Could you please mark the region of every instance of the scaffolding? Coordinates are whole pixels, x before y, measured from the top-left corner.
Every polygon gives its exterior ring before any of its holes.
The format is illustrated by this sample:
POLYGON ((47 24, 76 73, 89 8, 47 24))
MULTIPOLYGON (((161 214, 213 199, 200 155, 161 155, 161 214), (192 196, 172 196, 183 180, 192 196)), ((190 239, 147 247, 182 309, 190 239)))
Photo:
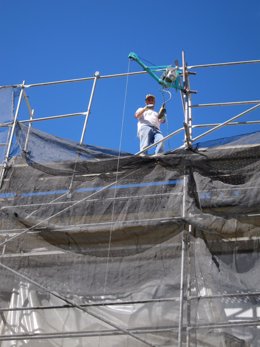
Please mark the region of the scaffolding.
MULTIPOLYGON (((212 234, 208 239, 203 234, 204 229, 194 223, 190 215, 189 169, 185 163, 182 169, 182 184, 172 180, 167 180, 167 187, 159 197, 172 194, 181 202, 180 217, 185 226, 181 231, 177 228, 169 242, 168 236, 173 226, 167 226, 169 218, 167 213, 154 216, 150 229, 158 218, 164 225, 161 236, 165 242, 160 242, 160 252, 156 249, 150 252, 149 243, 160 239, 160 234, 144 240, 140 248, 145 256, 137 261, 139 265, 150 261, 161 252, 166 259, 164 266, 172 266, 176 260, 177 270, 173 274, 179 277, 172 285, 178 287, 179 295, 156 296, 148 298, 144 296, 114 300, 113 295, 104 294, 105 300, 81 300, 84 295, 75 282, 75 291, 78 296, 77 300, 70 294, 65 296, 66 290, 55 290, 52 284, 37 281, 33 272, 19 271, 19 267, 25 267, 27 262, 37 263, 36 258, 44 259, 39 266, 52 261, 63 262, 69 268, 72 261, 74 272, 83 260, 65 249, 59 249, 51 237, 44 235, 53 247, 46 250, 37 235, 53 227, 54 238, 59 235, 54 226, 48 224, 54 217, 59 221, 63 213, 70 210, 76 214, 76 207, 84 201, 82 186, 73 191, 80 197, 71 204, 71 188, 76 176, 80 176, 76 168, 84 154, 77 151, 73 161, 74 165, 65 180, 69 187, 68 191, 56 190, 57 198, 43 202, 30 192, 33 208, 24 200, 26 193, 20 194, 20 206, 13 199, 17 192, 5 189, 5 181, 17 178, 9 170, 24 170, 26 175, 27 166, 23 161, 15 160, 12 164, 11 151, 16 137, 23 137, 23 153, 28 153, 30 138, 35 135, 32 123, 72 117, 85 117, 78 146, 83 146, 87 126, 98 80, 140 75, 148 72, 140 71, 102 76, 98 71, 91 77, 26 85, 24 80, 21 85, 3 86, 0 90, 20 90, 13 118, 0 124, 1 128, 7 129, 5 148, 1 170, 0 183, 3 188, 1 196, 2 210, 18 209, 24 204, 27 214, 25 218, 18 213, 18 219, 26 228, 8 229, 8 217, 2 225, 0 245, 2 249, 0 268, 5 274, 6 280, 12 282, 9 277, 19 278, 19 288, 13 288, 9 306, 0 308, 2 323, 0 339, 2 346, 21 346, 25 343, 34 346, 34 342, 57 341, 57 345, 72 345, 72 339, 79 345, 108 346, 216 346, 216 340, 219 346, 258 346, 260 339, 259 328, 260 324, 259 309, 260 287, 244 292, 213 293, 203 277, 203 270, 198 276, 198 282, 203 283, 197 292, 194 288, 193 270, 201 269, 203 265, 195 266, 197 245, 206 260, 206 250, 196 236, 202 234, 202 240, 214 250, 211 261, 213 265, 217 263, 215 256, 224 246, 223 257, 235 246, 249 253, 254 249, 254 257, 258 255, 259 230, 254 230, 250 237, 245 233, 226 235, 220 240, 212 234), (40 118, 34 118, 34 110, 30 104, 27 91, 31 88, 77 82, 93 81, 92 87, 86 111, 40 118), (142 325, 137 318, 131 324, 121 312, 133 310, 133 315, 143 308, 148 309, 155 318, 149 318, 142 312, 141 317, 149 325, 142 325), (34 219, 34 211, 43 204, 50 208, 44 220, 34 219), (20 105, 25 101, 30 119, 19 120, 20 105), (17 245, 16 240, 25 235, 32 244, 17 245), (48 314, 44 320, 36 317, 48 311, 54 312, 53 321, 48 314), (53 207, 60 203, 59 198, 64 197, 61 210, 57 212, 53 207), (12 259, 22 259, 18 268, 12 266, 12 259), (160 324, 162 311, 168 315, 164 323, 160 324), (70 329, 66 330, 62 316, 69 321, 70 329), (201 319, 202 312, 210 315, 210 319, 201 319), (38 291, 44 294, 42 300, 34 293, 38 291), (177 191, 170 191, 170 186, 178 187, 177 191), (219 302, 225 308, 220 313, 219 302), (26 325, 22 333, 18 326, 26 325), (114 311, 119 315, 111 320, 114 311), (48 319, 52 329, 48 330, 48 319), (198 311, 197 316, 194 312, 195 306, 198 311), (214 320, 215 316, 224 318, 214 320), (43 327, 37 323, 42 320, 43 327), (15 133, 19 127, 21 133, 15 133), (81 324, 77 323, 78 319, 82 320, 81 324), (170 312, 166 309, 169 304, 170 312)), ((165 141, 179 133, 183 133, 184 145, 180 149, 172 151, 169 155, 169 159, 173 155, 182 149, 187 151, 190 160, 192 160, 194 145, 202 138, 226 126, 260 124, 260 120, 241 122, 237 120, 260 107, 260 100, 256 100, 201 104, 193 105, 189 76, 192 71, 204 68, 260 63, 258 60, 187 66, 184 52, 182 52, 182 76, 186 91, 180 91, 184 113, 183 126, 166 136, 162 141, 165 141), (194 124, 192 113, 193 108, 232 106, 234 105, 254 105, 246 110, 220 123, 194 124), (193 129, 211 128, 194 137, 193 129)), ((90 193, 85 200, 95 204, 101 201, 95 201, 97 193, 110 190, 112 195, 105 196, 105 201, 122 198, 116 196, 119 183, 125 188, 118 178, 119 170, 111 179, 107 179, 107 184, 97 188, 90 185, 86 187, 90 193)), ((115 247, 107 250, 98 246, 94 251, 103 256, 106 250, 110 256, 114 251, 116 256, 124 254, 126 247, 131 257, 133 245, 123 241, 120 233, 115 247)), ((155 166, 158 161, 166 164, 167 159, 139 158, 141 151, 130 157, 123 153, 122 159, 137 166, 150 165, 156 170, 155 166)), ((88 260, 92 266, 105 274, 105 286, 114 288, 107 277, 108 257, 106 263, 99 268, 93 259, 88 260)), ((117 232, 112 225, 114 221, 114 205, 111 213, 113 222, 100 219, 109 233, 109 248, 113 233, 117 232)), ((247 222, 253 219, 258 227, 259 211, 252 210, 247 216, 247 222)), ((81 220, 73 216, 74 224, 67 225, 67 232, 79 228, 81 220)), ((119 228, 119 233, 126 228, 137 228, 132 221, 119 228)), ((34 188, 42 180, 46 180, 47 173, 36 177, 34 188)), ((91 172, 91 164, 87 174, 88 178, 99 176, 100 172, 91 172)), ((237 197, 242 191, 232 185, 232 194, 237 197)), ((228 156, 232 148, 217 148, 228 156)), ((258 159, 258 154, 250 153, 255 144, 247 148, 248 153, 258 159)), ((135 174, 131 173, 131 183, 136 185, 135 174)), ((123 179, 129 174, 123 165, 123 179)), ((255 275, 259 276, 259 268, 255 267, 255 275)), ((57 170, 55 165, 48 170, 57 170)), ((143 151, 159 144, 155 143, 143 151)), ((91 237, 87 241, 95 244, 91 237)), ((88 248, 86 254, 92 253, 88 248)), ((117 267, 116 261, 112 266, 117 267)), ((241 160, 245 160, 241 153, 241 160)))

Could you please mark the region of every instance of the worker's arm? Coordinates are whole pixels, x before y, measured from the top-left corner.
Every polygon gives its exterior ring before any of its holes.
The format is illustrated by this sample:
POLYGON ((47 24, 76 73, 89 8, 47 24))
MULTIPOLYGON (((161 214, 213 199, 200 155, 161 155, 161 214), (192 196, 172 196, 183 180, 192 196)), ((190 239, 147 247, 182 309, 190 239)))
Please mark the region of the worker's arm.
POLYGON ((165 123, 166 119, 166 111, 165 104, 163 104, 158 113, 158 118, 160 123, 165 123))
POLYGON ((148 108, 146 105, 144 108, 138 109, 134 116, 135 116, 135 118, 139 119, 148 108))

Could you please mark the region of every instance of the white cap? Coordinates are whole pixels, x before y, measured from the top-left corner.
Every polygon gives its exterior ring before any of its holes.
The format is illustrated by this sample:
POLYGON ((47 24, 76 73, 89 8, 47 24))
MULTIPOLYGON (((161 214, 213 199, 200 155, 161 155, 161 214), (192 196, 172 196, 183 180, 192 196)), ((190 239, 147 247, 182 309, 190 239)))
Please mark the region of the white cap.
POLYGON ((145 98, 146 101, 149 97, 155 99, 155 96, 151 94, 147 94, 145 98))

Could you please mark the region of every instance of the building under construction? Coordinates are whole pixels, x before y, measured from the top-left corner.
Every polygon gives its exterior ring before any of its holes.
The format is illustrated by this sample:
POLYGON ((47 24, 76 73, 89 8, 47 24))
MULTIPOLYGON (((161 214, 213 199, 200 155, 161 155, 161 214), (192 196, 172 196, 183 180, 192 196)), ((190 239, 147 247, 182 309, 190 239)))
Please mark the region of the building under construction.
MULTIPOLYGON (((260 124, 240 121, 243 116, 260 108, 260 100, 241 101, 213 104, 206 106, 244 105, 249 108, 221 123, 205 125, 210 129, 193 138, 193 129, 197 128, 192 119, 192 108, 206 105, 192 105, 189 77, 193 70, 209 66, 187 66, 183 52, 181 66, 171 67, 171 72, 178 72, 170 82, 178 80, 184 110, 183 127, 168 135, 167 138, 183 132, 184 144, 160 156, 142 156, 84 144, 84 136, 97 81, 108 77, 117 78, 152 72, 145 66, 142 72, 103 76, 97 73, 89 78, 37 84, 6 86, 0 88, 1 145, 0 236, 1 255, 0 264, 1 279, 0 286, 0 347, 40 346, 101 347, 164 347, 169 346, 256 347, 260 345, 260 179, 259 175, 260 157, 260 132, 250 130, 244 134, 208 141, 206 135, 225 126, 260 124), (32 88, 58 83, 77 83, 83 80, 93 82, 87 111, 82 114, 85 119, 81 140, 77 143, 50 135, 35 128, 33 123, 46 120, 35 118, 28 96, 32 88), (19 120, 22 102, 27 106, 28 119, 19 120), (205 142, 198 142, 205 136, 205 142)), ((260 63, 256 60, 228 63, 220 63, 213 66, 260 63)), ((50 116, 48 120, 76 116, 77 114, 50 116)), ((155 68, 163 71, 165 77, 168 67, 155 68)), ((164 78, 158 82, 168 81, 164 78)))

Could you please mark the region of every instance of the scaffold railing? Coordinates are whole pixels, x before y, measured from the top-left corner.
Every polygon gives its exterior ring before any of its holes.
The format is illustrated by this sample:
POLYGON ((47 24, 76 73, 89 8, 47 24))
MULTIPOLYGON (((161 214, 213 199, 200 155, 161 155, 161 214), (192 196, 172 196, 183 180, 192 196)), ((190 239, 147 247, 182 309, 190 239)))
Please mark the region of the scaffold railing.
MULTIPOLYGON (((197 294, 193 294, 191 281, 192 263, 191 245, 193 234, 196 224, 191 224, 191 219, 196 217, 194 211, 190 215, 189 208, 189 168, 185 162, 182 174, 182 180, 161 181, 156 177, 158 185, 164 189, 163 193, 156 191, 157 198, 162 200, 171 194, 166 190, 179 185, 179 190, 174 197, 180 202, 180 217, 177 223, 184 225, 181 238, 177 240, 168 253, 163 254, 167 257, 177 251, 179 256, 179 296, 165 298, 130 300, 126 298, 118 303, 112 300, 99 302, 79 303, 61 296, 56 298, 63 300, 62 304, 56 304, 30 305, 23 307, 0 307, 0 313, 11 312, 28 312, 53 309, 61 311, 68 308, 77 309, 100 321, 110 328, 98 331, 85 329, 73 331, 52 332, 48 333, 39 331, 35 334, 26 333, 22 334, 4 334, 0 335, 0 341, 36 340, 87 337, 118 336, 125 335, 129 338, 135 339, 138 343, 149 346, 159 346, 161 341, 153 342, 145 336, 163 333, 173 334, 176 347, 188 346, 193 346, 191 341, 193 332, 214 329, 251 327, 258 329, 260 322, 257 314, 252 313, 253 319, 236 319, 228 321, 219 321, 208 324, 203 322, 192 322, 190 307, 194 302, 196 306, 211 305, 212 312, 214 312, 214 299, 226 301, 235 298, 253 300, 260 296, 258 288, 253 292, 243 292, 218 294, 209 292, 206 282, 202 287, 204 291, 197 294), (167 305, 168 302, 174 303, 178 309, 178 318, 177 323, 168 325, 152 327, 126 328, 120 324, 108 321, 109 313, 105 317, 87 310, 96 307, 109 309, 111 305, 117 307, 120 312, 120 305, 125 305, 125 310, 131 310, 134 305, 147 304, 156 304, 162 302, 167 305)), ((101 76, 97 71, 93 77, 31 84, 24 83, 10 86, 4 86, 0 88, 14 88, 20 91, 13 119, 0 124, 0 128, 9 128, 9 134, 0 179, 0 186, 2 187, 10 158, 11 149, 14 139, 15 128, 19 123, 28 125, 27 135, 24 144, 24 151, 26 152, 31 133, 33 123, 73 117, 84 117, 84 122, 81 132, 79 146, 84 143, 85 133, 97 86, 99 80, 129 76, 133 76, 148 73, 144 71, 101 76), (70 83, 86 82, 84 81, 93 81, 87 109, 81 112, 64 114, 38 118, 34 117, 35 112, 30 103, 28 89, 70 83), (18 120, 22 101, 25 101, 28 111, 29 119, 18 120)), ((197 104, 193 105, 190 91, 189 71, 195 69, 260 63, 260 60, 250 60, 246 61, 188 66, 186 60, 184 52, 182 52, 182 64, 180 68, 183 72, 183 82, 188 88, 184 91, 180 91, 183 105, 183 126, 166 136, 160 141, 133 155, 136 160, 141 158, 136 158, 144 151, 178 134, 183 133, 184 143, 182 147, 188 150, 198 140, 205 137, 215 131, 227 126, 248 125, 260 124, 260 120, 250 121, 236 121, 240 118, 260 108, 260 100, 253 100, 217 103, 197 104), (252 105, 248 109, 233 116, 222 122, 194 124, 192 109, 198 108, 233 106, 236 105, 252 105), (195 137, 193 135, 193 129, 211 128, 195 137)), ((6 204, 1 209, 7 216, 11 214, 20 219, 26 228, 22 231, 13 229, 14 239, 23 233, 28 234, 28 229, 32 235, 39 230, 45 237, 52 225, 45 226, 44 222, 51 220, 53 216, 57 217, 60 212, 54 213, 29 227, 26 223, 34 213, 42 208, 51 209, 60 204, 62 213, 78 203, 72 200, 70 195, 66 192, 53 189, 54 194, 62 194, 41 208, 41 201, 31 204, 27 192, 22 192, 19 197, 14 191, 14 196, 21 200, 21 204, 14 207, 18 209, 23 206, 28 214, 27 218, 20 217, 17 211, 12 212, 13 206, 10 196, 10 203, 5 196, 0 197, 6 204), (28 198, 27 202, 22 204, 23 200, 28 198), (64 200, 59 201, 61 195, 64 200)), ((112 177, 105 177, 106 186, 91 189, 88 187, 90 195, 80 201, 95 203, 96 194, 111 191, 115 195, 109 195, 102 199, 102 205, 115 198, 117 191, 127 189, 124 184, 115 180, 107 182, 112 177)), ((43 250, 24 253, 6 254, 4 250, 0 261, 19 257, 24 264, 27 258, 45 257, 52 256, 55 260, 67 253, 61 250, 53 249, 49 251, 43 250)), ((9 271, 14 275, 36 287, 55 296, 55 291, 30 280, 29 276, 23 275, 0 262, 2 269, 9 271)), ((138 185, 129 180, 127 188, 147 188, 149 181, 138 185)), ((232 188, 235 192, 231 198, 240 198, 241 192, 232 181, 232 188)), ((168 245, 160 245, 160 252, 152 254, 153 259, 157 258, 159 253, 167 250, 168 245)), ((238 247, 238 237, 231 240, 231 236, 227 241, 238 247)), ((68 256, 68 263, 73 261, 76 269, 76 261, 72 256, 68 256)), ((75 193, 79 195, 86 192, 80 187, 75 193)), ((216 219, 225 207, 217 208, 216 219)), ((9 230, 1 230, 3 236, 7 235, 9 230)), ((141 198, 134 195, 129 198, 137 200, 141 198)), ((44 192, 36 191, 36 194, 44 196, 44 192)), ((150 192, 146 192, 146 198, 150 200, 150 192)), ((39 176, 36 181, 47 179, 39 176)), ((5 247, 6 241, 2 241, 0 245, 5 247)), ((223 195, 224 189, 217 187, 223 195)), ((119 196, 120 203, 125 197, 119 196)), ((216 265, 214 257, 210 260, 216 265)), ((112 235, 113 227, 110 231, 110 238, 112 235)), ((256 189, 250 186, 245 189, 256 189)), ((134 216, 130 223, 134 224, 134 216)), ((133 208, 130 213, 136 213, 133 208)), ((74 169, 72 177, 76 175, 74 169)), ((153 219, 160 219, 157 215, 153 219)), ((256 241, 260 240, 258 234, 256 241)), ((167 218, 163 223, 167 224, 167 218)), ((103 225, 108 221, 102 221, 103 225)), ((108 260, 104 267, 108 266, 108 260)), ((148 165, 153 165, 148 161, 148 165)), ((102 174, 99 179, 103 179, 102 174)), ((206 264, 198 264, 202 266, 206 264)))

